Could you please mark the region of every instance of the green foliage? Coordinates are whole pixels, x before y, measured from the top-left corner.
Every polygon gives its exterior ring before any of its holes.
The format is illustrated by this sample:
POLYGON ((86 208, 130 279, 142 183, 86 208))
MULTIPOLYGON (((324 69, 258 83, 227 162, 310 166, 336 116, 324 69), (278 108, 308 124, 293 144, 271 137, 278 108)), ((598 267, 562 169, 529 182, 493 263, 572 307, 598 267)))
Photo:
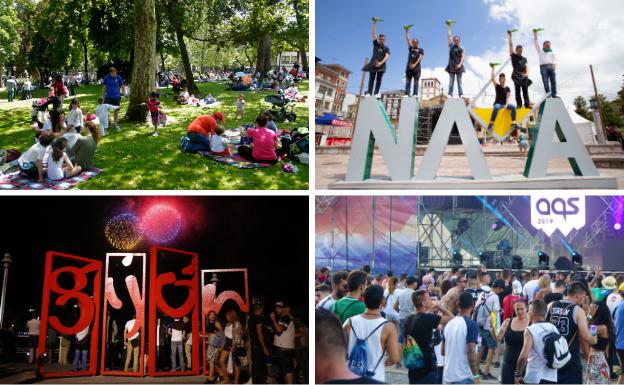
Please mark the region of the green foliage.
POLYGON ((133 0, 94 0, 88 23, 89 33, 89 37, 92 41, 96 49, 107 57, 107 61, 117 59, 126 61, 130 59, 134 44, 134 21, 133 0))
POLYGON ((591 114, 588 109, 588 104, 586 100, 581 96, 577 96, 574 100, 575 112, 579 115, 587 119, 589 119, 594 120, 591 118, 591 114))
POLYGON ((12 0, 0 0, 0 67, 15 60, 15 56, 18 52, 19 44, 19 40, 15 38, 16 35, 19 31, 21 24, 18 18, 17 13, 12 0))
MULTIPOLYGON (((199 155, 181 153, 179 149, 180 136, 185 135, 188 124, 201 114, 213 113, 213 109, 177 105, 173 100, 173 93, 170 89, 161 89, 161 104, 170 122, 166 127, 159 129, 160 137, 152 137, 152 124, 137 124, 124 121, 119 122, 122 129, 119 133, 109 126, 109 134, 100 140, 93 164, 105 171, 99 176, 80 184, 77 188, 98 190, 109 189, 188 189, 192 190, 229 189, 308 189, 309 166, 296 163, 299 168, 298 174, 287 174, 281 170, 281 164, 268 168, 243 170, 219 163, 199 155)), ((30 117, 30 101, 17 101, 11 104, 1 103, 0 108, 0 148, 16 148, 23 152, 34 143, 33 130, 29 127, 30 117)), ((262 101, 266 95, 253 92, 244 93, 246 101, 245 116, 243 120, 235 120, 235 101, 239 93, 224 91, 224 85, 219 83, 198 84, 202 93, 215 95, 222 103, 219 108, 226 116, 225 127, 235 128, 244 123, 251 123, 260 112, 271 106, 262 101)), ((77 87, 78 98, 85 113, 93 113, 102 88, 98 86, 77 87)), ((298 103, 296 109, 298 120, 292 124, 277 123, 282 130, 308 125, 308 103, 298 103)), ((309 84, 305 82, 297 87, 304 93, 308 93, 309 84)), ((45 97, 45 89, 33 93, 34 98, 45 97)), ((127 107, 128 102, 125 98, 121 108, 123 112, 127 107)), ((6 92, 0 92, 0 99, 6 100, 6 92)))
MULTIPOLYGON (((601 113, 601 117, 603 121, 603 127, 624 127, 624 117, 617 112, 616 103, 608 100, 604 94, 598 94, 600 102, 601 113)), ((591 99, 595 99, 593 96, 591 99)))

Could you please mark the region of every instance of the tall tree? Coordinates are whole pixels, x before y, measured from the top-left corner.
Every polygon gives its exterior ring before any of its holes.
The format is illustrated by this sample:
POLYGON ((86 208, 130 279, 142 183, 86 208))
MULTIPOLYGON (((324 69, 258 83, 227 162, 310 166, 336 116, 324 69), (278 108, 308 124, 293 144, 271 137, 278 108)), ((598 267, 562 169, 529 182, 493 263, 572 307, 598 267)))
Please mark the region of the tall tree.
POLYGON ((141 28, 135 28, 134 43, 134 59, 132 75, 133 80, 128 110, 127 109, 126 118, 131 121, 142 122, 146 122, 147 112, 147 107, 145 104, 148 99, 149 95, 154 89, 156 69, 156 35, 157 25, 155 7, 155 0, 135 0, 134 7, 134 24, 141 28))
POLYGON ((578 96, 574 99, 573 103, 575 107, 575 112, 579 115, 585 118, 589 118, 591 115, 588 110, 588 104, 586 100, 582 96, 578 96))
POLYGON ((178 45, 187 82, 188 92, 195 95, 199 95, 199 90, 194 81, 194 78, 188 51, 184 37, 185 36, 183 28, 184 16, 185 15, 183 4, 179 4, 179 0, 168 0, 167 2, 169 10, 167 14, 169 18, 169 22, 175 33, 178 45))
POLYGON ((294 47, 295 46, 300 57, 302 69, 307 72, 309 69, 309 65, 307 55, 309 44, 309 4, 308 0, 290 0, 295 16, 295 22, 290 24, 288 30, 288 35, 293 42, 294 47))
POLYGON ((13 61, 15 55, 19 46, 19 39, 15 37, 20 24, 20 23, 12 0, 0 0, 0 67, 9 64, 10 67, 9 61, 13 61))

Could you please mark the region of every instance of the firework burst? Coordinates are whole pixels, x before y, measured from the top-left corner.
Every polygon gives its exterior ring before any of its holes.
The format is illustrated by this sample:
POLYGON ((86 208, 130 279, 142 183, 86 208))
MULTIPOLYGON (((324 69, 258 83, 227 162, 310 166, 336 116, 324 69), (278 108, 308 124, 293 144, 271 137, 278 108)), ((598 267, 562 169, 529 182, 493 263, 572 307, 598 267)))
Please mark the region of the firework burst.
POLYGON ((114 247, 121 250, 132 250, 142 241, 142 234, 139 218, 134 213, 122 213, 111 218, 107 223, 105 227, 105 235, 109 243, 114 247))

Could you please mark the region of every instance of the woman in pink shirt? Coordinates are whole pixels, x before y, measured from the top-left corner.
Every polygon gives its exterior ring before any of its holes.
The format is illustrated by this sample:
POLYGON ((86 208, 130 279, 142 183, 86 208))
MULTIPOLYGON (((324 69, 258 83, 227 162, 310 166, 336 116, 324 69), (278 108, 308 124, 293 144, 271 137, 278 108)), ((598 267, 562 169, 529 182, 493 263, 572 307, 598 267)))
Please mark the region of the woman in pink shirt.
POLYGON ((240 127, 241 136, 247 136, 253 139, 251 146, 238 146, 238 154, 245 159, 251 162, 258 163, 267 163, 274 164, 279 161, 275 150, 281 148, 281 141, 277 138, 276 133, 266 127, 268 122, 267 118, 263 113, 256 118, 256 127, 245 131, 240 127))

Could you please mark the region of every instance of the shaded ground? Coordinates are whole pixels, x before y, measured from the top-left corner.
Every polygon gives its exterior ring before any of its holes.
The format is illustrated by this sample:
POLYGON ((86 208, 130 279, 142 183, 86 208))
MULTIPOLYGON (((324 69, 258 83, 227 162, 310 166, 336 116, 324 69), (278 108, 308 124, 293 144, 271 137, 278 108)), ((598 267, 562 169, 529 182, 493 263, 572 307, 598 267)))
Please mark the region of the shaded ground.
MULTIPOLYGON (((188 124, 199 115, 211 113, 216 110, 177 105, 173 99, 173 90, 161 89, 161 104, 171 123, 159 130, 161 136, 153 138, 151 124, 120 123, 122 130, 117 132, 109 126, 109 134, 100 141, 95 157, 94 166, 105 170, 100 176, 80 184, 78 189, 164 189, 168 190, 183 189, 195 190, 232 189, 308 189, 308 166, 296 163, 300 171, 296 174, 287 174, 281 170, 281 163, 270 168, 254 169, 239 169, 210 160, 199 155, 184 154, 179 151, 180 137, 185 135, 188 124)), ((34 133, 30 126, 31 100, 7 102, 6 92, 0 92, 0 149, 13 148, 24 151, 34 143, 34 133)), ((222 103, 217 108, 226 115, 225 128, 235 128, 244 123, 252 123, 259 112, 267 110, 271 105, 262 101, 268 93, 244 92, 246 107, 244 119, 235 120, 235 100, 240 92, 226 91, 223 83, 199 83, 201 94, 212 94, 222 103)), ((76 88, 83 112, 92 114, 102 91, 101 85, 76 88)), ((308 125, 308 103, 296 103, 297 122, 291 123, 277 123, 280 129, 290 129, 308 125)), ((47 97, 47 89, 33 92, 33 99, 47 97)), ((298 89, 307 95, 308 82, 298 84, 298 89)), ((120 117, 126 112, 128 100, 123 98, 120 117)), ((69 104, 69 97, 63 105, 67 111, 69 104)))

